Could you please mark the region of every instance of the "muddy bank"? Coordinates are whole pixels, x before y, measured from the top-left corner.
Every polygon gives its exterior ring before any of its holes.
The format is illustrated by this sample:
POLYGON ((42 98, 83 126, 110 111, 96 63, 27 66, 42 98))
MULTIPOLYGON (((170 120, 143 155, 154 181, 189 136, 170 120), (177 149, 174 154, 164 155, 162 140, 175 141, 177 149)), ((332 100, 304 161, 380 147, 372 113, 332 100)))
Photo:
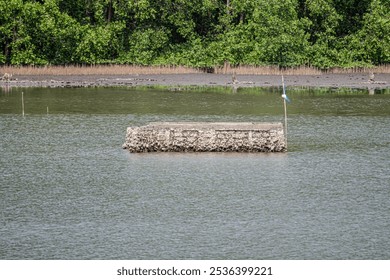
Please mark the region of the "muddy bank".
MULTIPOLYGON (((269 87, 281 85, 281 75, 236 75, 235 79, 230 75, 201 73, 203 74, 190 74, 130 75, 84 75, 74 76, 70 75, 42 76, 14 76, 9 80, 0 80, 0 87, 99 87, 122 86, 128 87, 141 86, 222 86, 249 87, 269 87)), ((376 74, 374 80, 370 80, 369 74, 332 74, 310 75, 286 75, 284 79, 287 86, 304 87, 355 88, 383 89, 390 87, 390 74, 376 74)))

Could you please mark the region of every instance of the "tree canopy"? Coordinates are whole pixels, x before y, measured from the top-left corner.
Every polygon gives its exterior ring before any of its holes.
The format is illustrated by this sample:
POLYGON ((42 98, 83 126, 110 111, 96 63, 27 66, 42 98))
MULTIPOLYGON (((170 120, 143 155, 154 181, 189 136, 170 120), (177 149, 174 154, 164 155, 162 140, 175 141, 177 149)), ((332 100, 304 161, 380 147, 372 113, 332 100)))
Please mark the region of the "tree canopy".
POLYGON ((233 65, 245 65, 314 66, 319 68, 364 66, 386 64, 390 63, 390 0, 190 0, 72 0, 0 0, 0 64, 17 65, 37 65, 98 64, 109 63, 143 65, 182 65, 196 67, 209 67, 221 65, 227 62, 233 65))

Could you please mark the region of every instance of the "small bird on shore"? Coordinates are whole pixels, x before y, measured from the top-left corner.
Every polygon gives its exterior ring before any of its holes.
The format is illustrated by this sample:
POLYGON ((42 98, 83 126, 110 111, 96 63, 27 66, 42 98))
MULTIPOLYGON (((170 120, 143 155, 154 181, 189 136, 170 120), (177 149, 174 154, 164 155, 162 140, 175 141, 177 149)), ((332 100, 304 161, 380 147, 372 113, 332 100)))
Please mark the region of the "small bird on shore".
POLYGON ((8 81, 10 81, 12 78, 12 74, 8 73, 5 73, 1 78, 1 80, 8 81))
POLYGON ((375 76, 373 72, 370 72, 369 76, 369 80, 370 82, 374 82, 375 76))
POLYGON ((232 76, 232 80, 233 84, 238 84, 239 82, 236 77, 235 73, 233 72, 232 76))

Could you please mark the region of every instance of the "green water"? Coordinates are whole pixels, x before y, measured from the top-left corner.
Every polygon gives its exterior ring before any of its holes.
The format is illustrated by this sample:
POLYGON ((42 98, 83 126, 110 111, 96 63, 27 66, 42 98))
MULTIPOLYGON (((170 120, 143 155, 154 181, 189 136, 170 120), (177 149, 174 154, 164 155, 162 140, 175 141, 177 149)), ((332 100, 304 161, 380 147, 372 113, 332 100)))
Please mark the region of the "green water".
MULTIPOLYGON (((187 89, 167 88, 155 89, 146 87, 141 89, 109 88, 37 88, 11 89, 11 93, 2 91, 0 101, 0 114, 22 114, 22 91, 24 100, 25 114, 51 114, 126 114, 187 115, 202 116, 206 115, 223 116, 257 116, 261 115, 272 116, 283 114, 279 88, 260 89, 256 88, 242 88, 235 92, 229 87, 187 89)), ((389 95, 385 89, 376 93, 387 93, 369 96, 367 90, 355 90, 341 89, 337 90, 323 89, 295 89, 289 91, 289 97, 295 100, 289 108, 289 114, 340 115, 365 115, 369 114, 378 115, 387 115, 390 110, 390 106, 388 101, 389 95)))
POLYGON ((285 154, 225 154, 211 153, 177 154, 173 153, 131 154, 121 148, 127 126, 144 124, 153 121, 283 121, 283 105, 279 89, 240 89, 235 93, 229 88, 201 89, 181 91, 119 88, 37 89, 26 88, 0 92, 0 259, 390 259, 390 171, 390 96, 386 91, 370 96, 367 91, 287 89, 292 102, 288 105, 289 139, 289 152, 285 154), (22 91, 26 116, 22 116, 22 91))

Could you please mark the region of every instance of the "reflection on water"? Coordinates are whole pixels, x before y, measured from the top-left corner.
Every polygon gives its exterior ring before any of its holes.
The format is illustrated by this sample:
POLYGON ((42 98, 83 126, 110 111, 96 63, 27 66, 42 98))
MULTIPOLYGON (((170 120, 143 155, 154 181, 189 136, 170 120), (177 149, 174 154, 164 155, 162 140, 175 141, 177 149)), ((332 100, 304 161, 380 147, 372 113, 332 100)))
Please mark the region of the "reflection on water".
POLYGON ((390 259, 390 253, 390 203, 390 175, 388 171, 390 154, 390 96, 386 94, 374 95, 355 93, 335 94, 319 92, 313 94, 290 89, 289 120, 289 152, 285 154, 227 154, 209 153, 177 154, 173 153, 131 154, 121 149, 128 124, 143 124, 152 121, 282 121, 283 109, 278 90, 240 91, 236 94, 210 91, 175 92, 159 90, 93 89, 24 89, 26 117, 21 116, 21 90, 0 93, 0 198, 0 259, 390 259))
MULTIPOLYGON (((237 93, 233 93, 231 87, 201 88, 190 88, 186 90, 168 89, 154 89, 146 88, 27 88, 14 88, 0 91, 0 114, 21 114, 22 106, 21 100, 23 91, 26 114, 46 114, 49 108, 50 114, 122 114, 187 115, 204 116, 202 115, 231 116, 235 119, 237 115, 244 116, 278 116, 283 115, 283 109, 281 105, 280 88, 240 88, 237 93)), ((389 90, 376 90, 375 96, 370 96, 368 90, 348 89, 332 89, 292 88, 289 92, 289 97, 294 101, 289 107, 289 114, 314 114, 321 115, 326 114, 335 115, 335 106, 338 114, 377 114, 387 115, 390 109, 389 90)))

